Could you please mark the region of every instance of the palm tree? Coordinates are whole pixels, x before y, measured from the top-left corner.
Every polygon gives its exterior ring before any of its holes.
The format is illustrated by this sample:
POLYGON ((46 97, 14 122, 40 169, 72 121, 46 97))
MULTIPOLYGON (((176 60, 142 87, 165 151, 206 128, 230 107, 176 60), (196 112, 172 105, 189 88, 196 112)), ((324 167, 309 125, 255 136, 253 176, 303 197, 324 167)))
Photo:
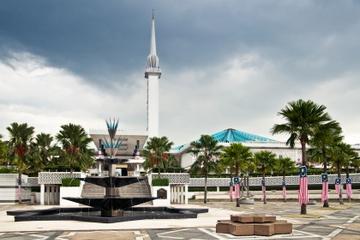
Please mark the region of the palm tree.
MULTIPOLYGON (((145 159, 144 165, 145 169, 152 169, 157 168, 158 174, 159 179, 160 177, 160 170, 166 168, 166 163, 169 159, 169 152, 173 144, 166 136, 162 136, 164 137, 154 137, 150 138, 145 147, 143 151, 143 154, 146 160, 145 159)), ((172 160, 171 157, 170 160, 172 160)))
POLYGON ((190 148, 189 152, 190 152, 197 158, 191 167, 191 171, 199 171, 204 177, 204 203, 207 204, 207 180, 209 172, 214 170, 216 167, 218 159, 221 153, 221 147, 218 143, 212 136, 208 135, 202 135, 198 141, 195 141, 190 144, 190 148))
POLYGON ((53 142, 53 137, 49 134, 41 133, 37 135, 36 134, 35 140, 32 145, 32 158, 31 169, 32 173, 37 173, 44 170, 46 166, 47 166, 51 163, 51 159, 56 155, 55 150, 56 147, 52 144, 53 142))
MULTIPOLYGON (((339 179, 340 177, 341 179, 341 172, 344 167, 346 167, 348 172, 348 168, 351 164, 351 160, 357 155, 351 147, 351 145, 341 142, 336 144, 335 144, 331 147, 330 152, 330 160, 332 164, 333 168, 335 168, 339 179)), ((339 203, 343 205, 342 190, 342 184, 340 185, 339 198, 339 203)))
POLYGON ((255 153, 254 157, 257 164, 258 168, 262 174, 263 197, 263 203, 265 204, 267 203, 266 198, 266 192, 265 175, 273 170, 274 170, 275 165, 276 161, 276 156, 274 153, 267 151, 262 151, 255 153))
POLYGON ((81 126, 69 123, 69 124, 61 126, 61 130, 59 132, 56 136, 57 141, 61 144, 62 149, 60 153, 60 157, 65 164, 69 166, 71 173, 76 169, 85 170, 89 168, 94 162, 94 152, 89 148, 89 144, 93 141, 92 140, 81 126))
POLYGON ((2 141, 2 136, 0 133, 0 165, 9 165, 8 158, 7 159, 8 151, 8 147, 7 142, 2 141))
MULTIPOLYGON (((276 163, 275 167, 276 171, 282 174, 283 178, 283 183, 285 183, 285 177, 287 174, 288 173, 294 171, 296 167, 295 168, 295 163, 292 159, 287 157, 283 158, 282 156, 278 156, 280 157, 276 159, 276 163)), ((286 202, 286 198, 284 194, 283 198, 284 196, 284 202, 286 202)), ((286 191, 286 184, 285 187, 284 185, 285 189, 282 189, 286 191)))
MULTIPOLYGON (((299 140, 301 145, 302 155, 302 165, 305 166, 307 165, 306 154, 306 146, 314 135, 315 131, 320 125, 327 124, 331 124, 331 119, 329 115, 325 112, 326 108, 324 105, 319 105, 310 100, 306 101, 302 99, 288 103, 288 105, 277 114, 281 115, 285 119, 286 123, 280 124, 275 124, 272 129, 273 134, 285 133, 290 134, 290 136, 285 144, 289 145, 292 149, 295 145, 295 141, 299 140)), ((301 203, 301 214, 306 214, 306 203, 301 203)))
MULTIPOLYGON (((343 137, 341 135, 342 130, 339 124, 334 121, 329 122, 329 123, 318 126, 315 131, 313 137, 310 141, 310 145, 311 147, 308 151, 308 155, 312 162, 321 163, 323 166, 323 173, 327 175, 327 171, 329 159, 329 153, 331 146, 342 141, 343 137)), ((329 207, 328 199, 325 199, 323 203, 323 207, 329 207)))
POLYGON ((19 124, 15 122, 10 124, 7 128, 10 135, 9 143, 9 147, 18 171, 18 199, 19 203, 22 203, 21 192, 22 178, 22 174, 28 167, 28 157, 31 143, 34 132, 34 128, 26 124, 28 123, 19 124))
MULTIPOLYGON (((220 164, 225 167, 230 169, 230 174, 233 176, 239 176, 240 172, 244 172, 248 163, 251 158, 252 160, 252 153, 251 153, 249 148, 245 146, 244 146, 240 143, 233 143, 229 146, 224 148, 220 158, 220 164)), ((236 206, 239 207, 239 198, 237 198, 236 202, 236 206)))

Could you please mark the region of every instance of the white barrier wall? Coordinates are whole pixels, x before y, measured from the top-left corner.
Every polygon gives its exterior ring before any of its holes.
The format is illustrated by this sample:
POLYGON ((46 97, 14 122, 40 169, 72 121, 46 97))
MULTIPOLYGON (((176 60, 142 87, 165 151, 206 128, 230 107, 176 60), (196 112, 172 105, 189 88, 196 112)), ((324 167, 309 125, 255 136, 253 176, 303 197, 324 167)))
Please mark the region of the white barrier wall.
MULTIPOLYGON (((17 201, 19 192, 17 184, 18 174, 14 173, 15 174, 0 174, 0 202, 4 202, 8 203, 11 202, 13 203, 17 201)), ((22 175, 22 182, 21 195, 22 201, 30 201, 30 197, 31 191, 29 187, 27 185, 27 175, 22 175)))
POLYGON ((166 193, 167 198, 165 199, 159 199, 153 200, 153 206, 169 206, 171 205, 170 200, 170 186, 153 186, 151 187, 152 191, 152 197, 157 197, 158 190, 163 189, 167 192, 166 193))
POLYGON ((63 197, 79 197, 81 196, 81 192, 82 188, 81 185, 78 187, 65 187, 61 186, 60 189, 60 205, 63 206, 72 206, 76 207, 80 205, 80 204, 67 200, 63 199, 63 197))

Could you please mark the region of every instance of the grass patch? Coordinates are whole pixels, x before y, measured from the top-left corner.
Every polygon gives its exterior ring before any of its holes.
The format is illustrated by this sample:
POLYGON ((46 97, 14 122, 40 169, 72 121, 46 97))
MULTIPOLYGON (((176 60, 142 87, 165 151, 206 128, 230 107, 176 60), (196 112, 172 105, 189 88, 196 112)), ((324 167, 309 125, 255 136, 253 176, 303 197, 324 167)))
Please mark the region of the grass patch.
POLYGON ((168 186, 169 184, 169 179, 167 178, 153 178, 152 181, 152 186, 168 186))
POLYGON ((76 187, 80 186, 80 179, 72 178, 63 178, 62 181, 62 186, 65 187, 76 187))

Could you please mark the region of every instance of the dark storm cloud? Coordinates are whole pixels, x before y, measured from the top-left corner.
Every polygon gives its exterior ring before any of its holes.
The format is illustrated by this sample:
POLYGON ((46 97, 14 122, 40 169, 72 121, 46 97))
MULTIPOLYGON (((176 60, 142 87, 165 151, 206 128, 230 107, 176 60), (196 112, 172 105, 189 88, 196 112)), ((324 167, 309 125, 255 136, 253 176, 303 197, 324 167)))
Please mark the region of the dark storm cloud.
MULTIPOLYGON (((2 0, 0 6, 0 61, 11 68, 16 68, 22 62, 23 54, 16 55, 12 52, 27 52, 44 59, 44 65, 67 70, 65 76, 80 77, 79 82, 85 81, 97 87, 113 85, 112 92, 102 91, 82 96, 81 84, 76 85, 76 96, 83 100, 84 112, 103 117, 112 113, 112 108, 119 112, 123 121, 140 130, 144 127, 146 94, 143 73, 149 48, 151 9, 156 9, 158 52, 163 73, 161 81, 160 96, 161 133, 180 143, 195 139, 198 135, 231 127, 271 137, 269 131, 276 120, 276 114, 288 101, 300 98, 310 98, 329 107, 333 117, 342 123, 346 134, 352 134, 354 141, 359 142, 360 132, 357 122, 360 117, 351 108, 360 104, 358 93, 360 89, 360 58, 358 53, 360 48, 360 1, 305 0, 297 1, 274 0, 264 1, 215 0, 149 1, 87 0, 61 1, 36 0, 32 1, 2 0), (88 106, 86 98, 106 98, 103 102, 92 101, 92 106, 88 106), (103 109, 108 102, 117 103, 110 109, 103 109), (13 60, 14 56, 20 56, 19 61, 13 60)), ((17 101, 24 106, 37 107, 30 99, 4 95, 4 100, 0 101, 5 106, 17 101)), ((67 104, 59 106, 49 104, 48 109, 72 109, 73 102, 69 96, 67 104)), ((50 80, 67 90, 67 86, 62 86, 61 75, 50 80)), ((38 104, 44 107, 45 97, 37 99, 38 104)), ((9 119, 15 118, 10 114, 9 119)))
POLYGON ((149 44, 149 22, 152 8, 156 8, 160 60, 163 67, 178 70, 214 65, 233 55, 251 52, 260 54, 280 66, 290 79, 296 81, 300 71, 302 81, 313 81, 320 80, 328 75, 338 74, 360 65, 355 49, 360 47, 359 31, 360 27, 359 3, 355 1, 209 1, 48 1, 12 1, 2 1, 0 8, 0 35, 2 53, 9 49, 24 49, 47 58, 54 65, 67 68, 74 72, 97 82, 121 81, 120 77, 135 71, 141 72, 144 66, 149 44))

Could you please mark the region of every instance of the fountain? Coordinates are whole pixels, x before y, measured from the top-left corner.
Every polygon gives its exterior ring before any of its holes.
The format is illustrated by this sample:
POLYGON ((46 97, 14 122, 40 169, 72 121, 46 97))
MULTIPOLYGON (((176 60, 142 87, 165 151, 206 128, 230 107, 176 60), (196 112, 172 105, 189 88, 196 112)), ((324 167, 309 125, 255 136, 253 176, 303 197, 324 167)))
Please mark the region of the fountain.
POLYGON ((155 200, 158 197, 152 197, 150 187, 146 176, 117 176, 114 165, 124 163, 128 159, 121 159, 116 157, 116 152, 121 144, 120 138, 116 138, 118 121, 112 120, 106 121, 109 135, 110 141, 105 140, 103 152, 104 157, 103 161, 105 169, 109 169, 107 176, 89 176, 79 179, 85 182, 83 188, 81 197, 64 197, 64 199, 84 205, 91 206, 80 208, 56 208, 41 210, 19 211, 8 211, 7 215, 13 215, 16 221, 47 220, 76 220, 100 222, 106 223, 145 219, 159 219, 182 218, 196 218, 198 213, 203 213, 209 210, 203 208, 197 209, 192 208, 190 209, 166 207, 154 207, 150 206, 134 207, 134 206, 155 200), (110 153, 109 157, 106 156, 105 148, 110 153))

